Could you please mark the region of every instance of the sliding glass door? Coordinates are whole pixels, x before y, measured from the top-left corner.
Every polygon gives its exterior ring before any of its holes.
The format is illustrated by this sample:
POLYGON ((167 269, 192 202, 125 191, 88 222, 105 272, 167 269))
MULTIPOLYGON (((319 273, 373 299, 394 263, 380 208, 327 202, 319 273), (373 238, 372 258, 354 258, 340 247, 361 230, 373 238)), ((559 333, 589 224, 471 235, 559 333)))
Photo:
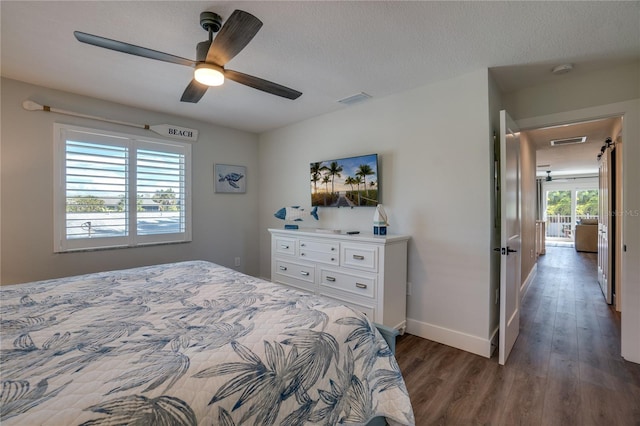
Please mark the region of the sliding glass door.
POLYGON ((546 235, 548 239, 564 242, 573 242, 574 238, 575 226, 580 220, 587 218, 598 218, 598 178, 568 178, 544 183, 545 203, 544 209, 546 226, 546 235))

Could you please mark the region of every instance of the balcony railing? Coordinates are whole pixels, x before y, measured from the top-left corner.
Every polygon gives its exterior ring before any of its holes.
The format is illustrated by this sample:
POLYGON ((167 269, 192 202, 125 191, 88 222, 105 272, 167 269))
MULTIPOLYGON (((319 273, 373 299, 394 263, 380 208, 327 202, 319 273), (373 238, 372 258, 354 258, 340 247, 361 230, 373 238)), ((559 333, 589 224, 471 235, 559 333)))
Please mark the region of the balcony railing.
MULTIPOLYGON (((573 232, 574 226, 572 226, 572 215, 548 215, 546 221, 546 238, 560 238, 569 240, 573 238, 573 232)), ((576 215, 576 221, 586 218, 597 219, 597 215, 588 215, 576 215)))

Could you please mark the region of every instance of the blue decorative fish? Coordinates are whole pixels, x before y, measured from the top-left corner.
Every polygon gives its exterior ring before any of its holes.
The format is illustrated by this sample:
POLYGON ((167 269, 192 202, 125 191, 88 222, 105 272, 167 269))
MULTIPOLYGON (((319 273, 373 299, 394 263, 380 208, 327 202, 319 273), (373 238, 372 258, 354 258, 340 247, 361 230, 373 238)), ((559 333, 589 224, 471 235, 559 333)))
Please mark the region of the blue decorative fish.
POLYGON ((224 176, 221 174, 219 174, 219 182, 222 182, 226 180, 229 184, 230 185, 235 188, 239 188, 239 186, 235 183, 237 182, 244 177, 244 175, 237 173, 233 172, 228 174, 224 176))
POLYGON ((311 211, 307 211, 299 206, 294 206, 290 207, 284 207, 278 210, 274 215, 276 218, 289 221, 302 221, 304 217, 310 216, 316 219, 314 220, 319 220, 317 209, 319 207, 315 206, 311 211))

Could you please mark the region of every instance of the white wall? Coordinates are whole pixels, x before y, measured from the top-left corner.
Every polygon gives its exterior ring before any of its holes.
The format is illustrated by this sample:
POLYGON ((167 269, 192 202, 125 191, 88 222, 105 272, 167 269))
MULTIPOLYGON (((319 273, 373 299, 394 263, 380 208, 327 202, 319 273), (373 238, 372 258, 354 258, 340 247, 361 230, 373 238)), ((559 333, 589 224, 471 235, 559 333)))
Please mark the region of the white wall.
POLYGON ((521 234, 521 293, 524 294, 527 286, 531 283, 537 271, 536 262, 535 237, 536 227, 536 158, 535 144, 530 139, 526 132, 521 132, 520 139, 521 188, 521 208, 520 212, 521 234))
POLYGON ((22 83, 14 80, 2 79, 1 108, 1 151, 1 218, 2 284, 9 284, 91 272, 190 259, 205 259, 233 268, 235 256, 241 257, 242 265, 238 269, 253 275, 258 275, 257 216, 257 200, 258 188, 257 135, 203 123, 185 118, 136 109, 117 104, 22 83), (200 133, 198 142, 193 144, 193 242, 182 244, 76 253, 53 254, 52 192, 53 188, 53 122, 60 122, 135 134, 150 135, 144 130, 44 112, 28 112, 20 106, 25 99, 63 109, 135 123, 158 124, 166 123, 198 129, 200 133), (215 194, 213 188, 213 163, 247 165, 247 194, 215 194))
MULTIPOLYGON (((382 201, 390 217, 390 232, 412 235, 409 247, 408 278, 413 284, 413 295, 408 298, 409 332, 487 356, 497 311, 491 306, 496 275, 490 266, 493 262, 492 135, 498 103, 502 102, 486 70, 482 70, 382 99, 377 99, 274 131, 258 136, 178 117, 138 109, 4 79, 1 98, 1 250, 2 283, 11 283, 185 259, 207 259, 231 267, 235 256, 243 257, 243 272, 270 277, 270 249, 267 228, 283 226, 272 214, 282 206, 309 203, 309 162, 375 152, 379 153, 382 201), (138 130, 88 120, 23 110, 20 105, 25 98, 66 109, 128 121, 155 124, 165 122, 200 129, 200 139, 194 146, 194 239, 190 244, 66 254, 52 254, 52 132, 53 121, 134 133, 138 130), (246 195, 213 194, 213 165, 215 161, 248 166, 246 195)), ((548 85, 502 96, 508 109, 524 128, 616 114, 625 116, 624 201, 624 238, 629 250, 625 254, 623 313, 623 356, 640 363, 640 214, 640 191, 640 108, 640 79, 624 67, 581 78, 564 88, 548 85), (525 98, 535 96, 529 105, 525 98), (604 99, 613 104, 597 103, 604 99)), ((321 209, 321 222, 304 225, 370 231, 373 212, 370 208, 321 209)))
POLYGON ((531 87, 511 93, 504 94, 503 99, 505 107, 514 120, 545 115, 635 99, 639 98, 640 72, 640 62, 636 62, 625 65, 580 75, 567 74, 559 75, 556 81, 547 84, 531 87))
MULTIPOLYGON (((491 208, 492 181, 491 130, 489 124, 488 71, 485 69, 404 93, 370 101, 261 135, 259 147, 260 166, 259 223, 261 246, 260 272, 262 276, 270 277, 270 252, 268 228, 284 226, 273 214, 280 207, 294 205, 310 205, 309 163, 359 154, 379 153, 381 201, 389 216, 390 233, 409 234, 408 278, 412 285, 412 296, 408 297, 408 332, 484 355, 489 355, 489 302, 492 223, 491 208)), ((321 208, 319 223, 304 222, 303 226, 322 227, 371 232, 373 208, 321 208)))
MULTIPOLYGON (((495 190, 497 184, 496 179, 496 165, 495 160, 499 159, 500 110, 502 109, 502 96, 493 77, 490 73, 488 77, 489 99, 489 116, 491 136, 494 141, 493 145, 490 150, 492 162, 490 180, 488 184, 491 192, 491 221, 488 226, 491 230, 491 248, 499 247, 501 243, 500 226, 497 215, 499 208, 495 190)), ((500 316, 499 305, 496 301, 496 294, 500 288, 500 269, 501 255, 497 252, 492 252, 491 264, 489 300, 488 303, 489 309, 489 328, 491 340, 495 348, 497 344, 500 316)))

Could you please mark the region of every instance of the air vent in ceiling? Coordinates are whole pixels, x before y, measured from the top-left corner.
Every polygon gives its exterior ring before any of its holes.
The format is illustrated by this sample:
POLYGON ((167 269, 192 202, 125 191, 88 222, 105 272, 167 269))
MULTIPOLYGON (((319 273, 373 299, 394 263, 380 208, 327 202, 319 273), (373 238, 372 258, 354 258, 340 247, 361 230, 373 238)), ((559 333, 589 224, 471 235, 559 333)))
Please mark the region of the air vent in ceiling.
POLYGON ((340 100, 338 100, 338 102, 346 105, 352 105, 357 103, 362 102, 371 98, 371 94, 370 96, 369 94, 362 92, 359 93, 340 100))
POLYGON ((551 146, 561 146, 565 145, 583 143, 587 140, 587 136, 582 136, 580 137, 575 137, 563 139, 551 140, 550 142, 551 146))

